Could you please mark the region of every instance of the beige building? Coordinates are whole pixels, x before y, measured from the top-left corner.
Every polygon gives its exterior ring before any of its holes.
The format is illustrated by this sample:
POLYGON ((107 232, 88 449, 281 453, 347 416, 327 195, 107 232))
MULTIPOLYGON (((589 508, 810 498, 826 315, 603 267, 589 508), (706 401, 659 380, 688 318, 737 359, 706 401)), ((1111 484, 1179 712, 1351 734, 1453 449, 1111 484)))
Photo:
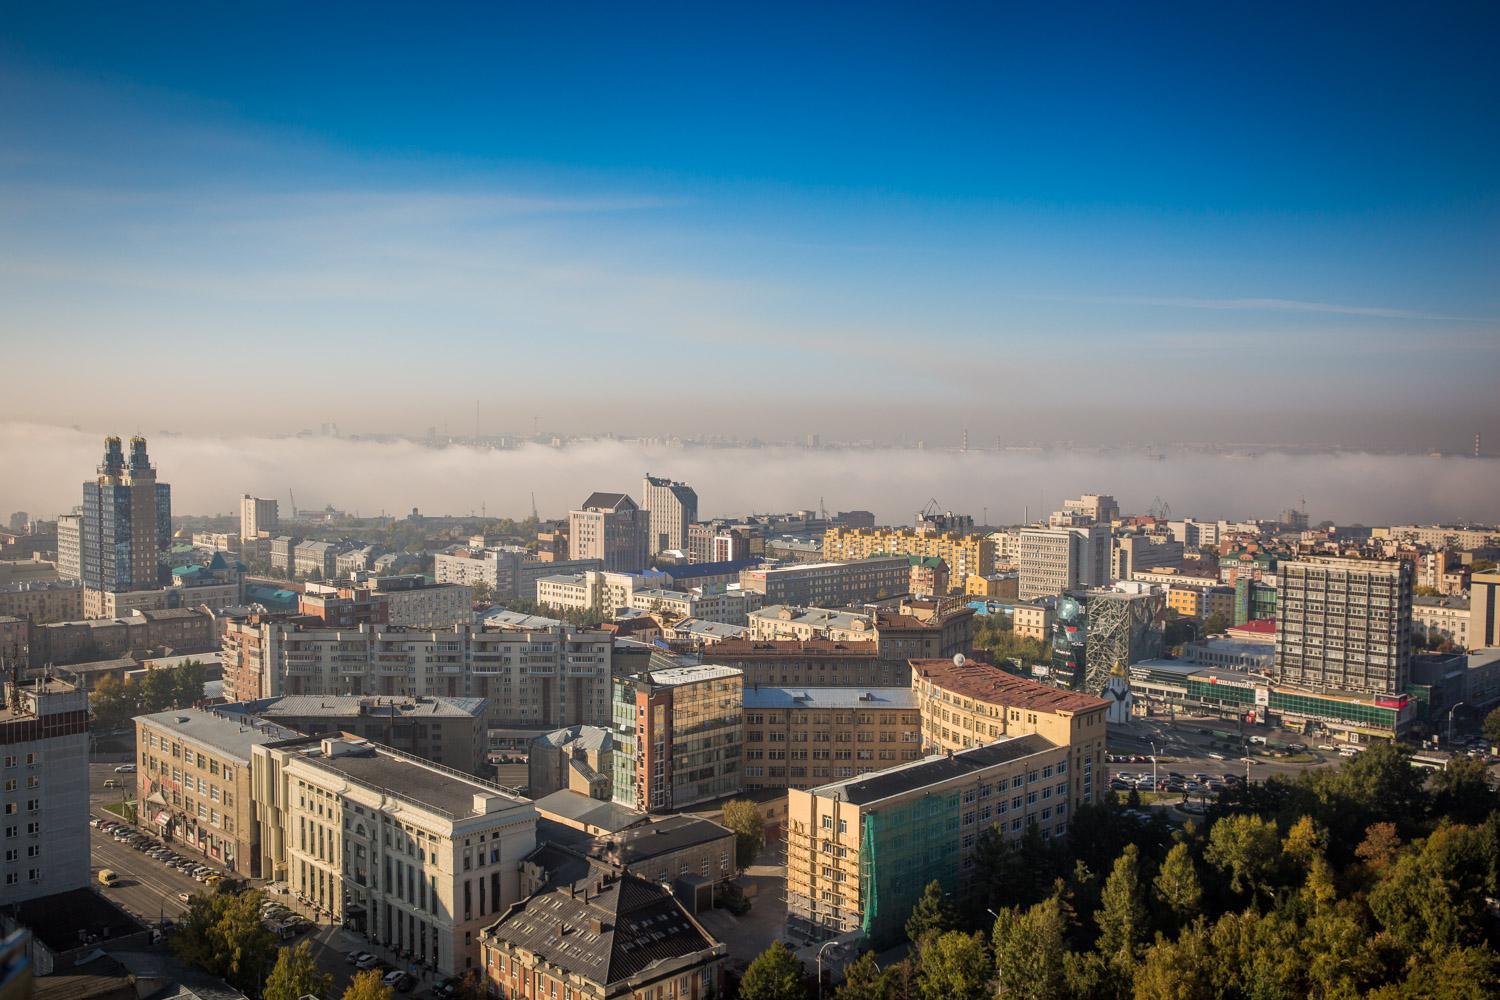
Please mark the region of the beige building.
POLYGON ((162 611, 183 608, 207 608, 212 612, 242 604, 242 588, 238 582, 195 586, 174 586, 141 591, 117 592, 84 590, 85 618, 118 618, 127 616, 137 611, 162 611))
POLYGON ((1111 495, 1095 494, 1083 494, 1079 498, 1064 500, 1063 511, 1085 517, 1094 524, 1109 525, 1120 517, 1119 505, 1111 495))
POLYGON ((836 607, 895 597, 908 592, 909 566, 906 556, 879 556, 851 562, 824 562, 742 570, 740 577, 741 588, 762 594, 764 604, 791 604, 836 607))
POLYGON ((84 617, 84 590, 76 579, 25 581, 0 585, 0 615, 27 618, 37 623, 43 623, 78 620, 84 617))
POLYGON ((372 599, 383 601, 387 608, 386 620, 389 625, 432 628, 467 624, 472 620, 473 592, 470 587, 456 584, 428 584, 420 573, 396 576, 373 577, 369 581, 372 599))
POLYGON ((255 821, 252 792, 251 759, 253 747, 289 741, 307 741, 301 733, 257 719, 190 708, 136 717, 139 825, 181 850, 190 849, 233 872, 252 878, 268 877, 261 866, 261 832, 255 821))
POLYGON ((641 510, 629 496, 621 493, 595 492, 586 499, 582 506, 569 514, 569 556, 572 560, 599 559, 604 570, 614 572, 634 572, 645 568, 648 562, 650 529, 649 514, 641 510))
POLYGON ((240 499, 240 539, 244 541, 256 539, 267 533, 274 532, 279 525, 277 499, 258 498, 245 494, 240 499))
POLYGON ((536 844, 536 813, 530 802, 506 792, 500 786, 356 739, 330 737, 304 746, 254 748, 255 798, 260 824, 264 871, 349 929, 409 952, 444 975, 460 975, 480 962, 479 938, 483 929, 519 900, 518 868, 536 844))
POLYGON ((1468 650, 1471 615, 1469 599, 1457 597, 1414 597, 1412 608, 1412 631, 1414 636, 1427 640, 1440 639, 1450 641, 1461 650, 1468 650))
POLYGON ((744 693, 744 787, 747 792, 789 788, 807 788, 888 768, 920 757, 920 718, 912 688, 793 687, 747 687, 744 693))
POLYGON ((1071 800, 1075 805, 1098 802, 1103 796, 1107 779, 1104 767, 1107 701, 1093 695, 1061 689, 1014 675, 996 666, 977 661, 935 660, 912 661, 912 687, 922 719, 922 744, 928 751, 958 751, 1004 738, 1035 733, 1066 749, 1071 766, 1071 800))
POLYGON ((531 740, 527 756, 528 777, 527 796, 534 800, 565 789, 605 802, 611 800, 613 738, 609 729, 595 726, 575 726, 553 731, 531 740))
POLYGON ((1483 572, 1472 574, 1470 590, 1470 626, 1468 634, 1470 649, 1484 649, 1500 646, 1500 591, 1500 572, 1483 572))
POLYGON ((1405 692, 1410 677, 1413 570, 1408 562, 1320 557, 1309 557, 1279 563, 1276 641, 1276 675, 1279 682, 1320 690, 1396 694, 1405 692))
POLYGON ((1072 812, 1069 796, 1069 752, 1039 735, 1026 735, 903 764, 886 770, 806 790, 788 791, 787 887, 788 929, 815 939, 850 934, 860 936, 862 947, 882 948, 904 940, 904 924, 928 883, 937 880, 946 892, 961 900, 975 865, 975 851, 982 832, 995 828, 1006 841, 1018 840, 1033 823, 1045 840, 1064 835, 1072 812))
POLYGON ((708 652, 714 662, 743 670, 746 685, 872 688, 910 685, 910 669, 905 660, 881 657, 877 642, 872 639, 845 642, 822 639, 798 640, 754 640, 746 638, 730 638, 716 641, 708 652))
POLYGON ((1049 603, 1019 603, 1013 606, 1012 615, 1012 631, 1019 636, 1043 642, 1050 640, 1054 610, 1049 603))
POLYGON ((984 598, 1005 602, 1013 602, 1018 599, 1019 578, 1016 572, 997 572, 986 576, 972 575, 966 578, 964 589, 966 596, 984 598))
POLYGON ((654 477, 649 474, 644 475, 641 507, 647 518, 649 535, 648 552, 652 556, 669 549, 686 552, 688 545, 688 526, 698 520, 698 497, 692 487, 666 478, 654 477))
POLYGON ((1455 549, 1461 551, 1482 548, 1500 547, 1500 528, 1490 526, 1414 525, 1378 527, 1372 530, 1372 537, 1376 539, 1389 539, 1434 549, 1455 549))
POLYGON ((959 598, 945 598, 940 600, 902 599, 896 611, 841 611, 824 608, 781 605, 762 608, 746 616, 752 637, 760 641, 825 639, 835 642, 857 642, 875 639, 881 658, 904 660, 971 652, 973 639, 974 611, 959 598))
POLYGON ((995 547, 989 536, 954 532, 924 533, 912 528, 887 528, 865 529, 834 526, 825 531, 823 538, 823 559, 832 561, 846 562, 873 558, 882 555, 899 555, 940 558, 945 563, 952 579, 961 580, 970 575, 984 576, 994 571, 995 547))

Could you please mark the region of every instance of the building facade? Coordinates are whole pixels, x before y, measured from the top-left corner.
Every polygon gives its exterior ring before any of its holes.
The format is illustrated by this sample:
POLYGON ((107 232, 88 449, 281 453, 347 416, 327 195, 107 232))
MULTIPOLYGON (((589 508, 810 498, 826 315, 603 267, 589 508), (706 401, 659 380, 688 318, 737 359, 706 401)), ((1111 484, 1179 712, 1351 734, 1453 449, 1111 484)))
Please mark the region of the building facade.
POLYGON ((1280 682, 1313 689, 1390 694, 1404 693, 1410 678, 1413 583, 1413 569, 1408 562, 1316 557, 1281 562, 1278 572, 1279 614, 1276 633, 1276 673, 1280 682))
POLYGON ((28 618, 37 623, 43 623, 78 620, 84 617, 84 590, 77 580, 71 579, 22 581, 0 585, 0 615, 28 618))
POLYGON ((257 498, 244 493, 240 501, 240 540, 245 541, 257 539, 264 533, 274 532, 279 527, 278 504, 277 499, 257 498))
POLYGON ((58 680, 42 679, 18 683, 5 681, 4 700, 0 707, 0 831, 0 900, 7 905, 84 887, 90 882, 88 741, 89 715, 86 692, 58 680))
POLYGON ((742 788, 743 676, 739 670, 718 664, 653 670, 613 678, 614 801, 647 812, 670 811, 735 794, 742 788))
POLYGON ((909 565, 906 555, 878 557, 850 562, 827 562, 745 570, 740 575, 741 588, 760 593, 764 604, 786 604, 837 607, 899 596, 907 592, 909 580, 909 565))
POLYGON ((667 550, 686 551, 688 544, 688 526, 698 520, 698 500, 696 492, 686 484, 646 474, 643 479, 641 508, 647 516, 649 536, 648 554, 652 556, 667 550))
POLYGON ((481 965, 479 938, 483 929, 519 899, 519 865, 536 845, 536 812, 530 803, 494 784, 358 739, 330 737, 297 746, 264 746, 255 748, 255 799, 261 825, 262 869, 347 928, 411 954, 447 977, 481 965))
POLYGON ((118 437, 108 437, 96 480, 84 483, 80 528, 80 574, 85 587, 94 591, 128 591, 152 589, 160 583, 158 553, 171 542, 170 486, 156 481, 156 471, 149 461, 144 437, 131 438, 128 462, 118 437))
POLYGON ((789 687, 746 686, 744 693, 744 787, 747 792, 789 788, 806 788, 877 771, 919 758, 921 719, 911 687, 862 688, 854 687, 789 687))
POLYGON ((869 559, 879 555, 901 555, 942 559, 953 579, 961 580, 970 574, 983 576, 993 572, 996 560, 994 542, 989 536, 948 531, 930 533, 908 528, 865 529, 832 527, 823 534, 823 558, 828 561, 851 561, 869 559))
POLYGON ((1096 524, 1089 526, 1055 527, 1029 527, 1021 530, 1019 542, 1019 598, 1025 602, 1040 597, 1055 596, 1071 591, 1103 586, 1108 582, 1111 535, 1108 528, 1096 524))
POLYGON ((57 520, 57 556, 56 567, 58 575, 61 579, 81 581, 82 577, 82 513, 69 513, 60 515, 57 520))
POLYGON ((569 554, 571 560, 598 559, 605 570, 613 572, 635 572, 645 568, 649 559, 649 516, 627 495, 619 493, 595 492, 588 497, 579 508, 569 513, 569 554))

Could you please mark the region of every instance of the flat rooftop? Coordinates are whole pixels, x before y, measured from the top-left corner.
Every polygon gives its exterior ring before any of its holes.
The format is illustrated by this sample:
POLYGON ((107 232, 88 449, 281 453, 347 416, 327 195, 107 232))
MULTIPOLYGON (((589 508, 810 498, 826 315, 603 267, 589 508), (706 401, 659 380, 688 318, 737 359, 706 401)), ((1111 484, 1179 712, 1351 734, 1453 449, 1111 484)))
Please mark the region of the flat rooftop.
POLYGON ((1077 713, 1106 707, 1108 703, 1104 699, 1085 693, 1066 690, 1012 674, 995 665, 968 660, 956 663, 954 659, 914 659, 909 661, 915 682, 928 681, 944 690, 980 701, 1036 711, 1077 713))
POLYGON ((812 794, 827 798, 838 792, 843 801, 856 805, 863 805, 967 775, 989 767, 1058 749, 1057 745, 1038 735, 1025 735, 946 755, 936 755, 867 775, 821 786, 812 790, 812 794))
POLYGON ((361 717, 439 718, 473 718, 483 711, 485 698, 402 697, 315 695, 289 695, 217 706, 216 711, 235 714, 246 714, 273 720, 278 717, 356 718, 361 717))
POLYGON ((305 738, 303 734, 261 719, 241 714, 222 714, 213 710, 189 708, 171 710, 139 716, 136 720, 171 732, 179 738, 211 749, 241 761, 249 761, 252 747, 288 740, 305 738))
POLYGON ((319 769, 335 773, 369 790, 394 793, 431 808, 454 819, 465 819, 485 814, 475 808, 474 797, 478 794, 506 799, 510 807, 530 806, 529 802, 493 783, 438 765, 429 764, 365 741, 351 742, 355 751, 329 756, 324 753, 324 744, 336 741, 329 739, 296 753, 293 758, 319 769))
POLYGON ((848 710, 871 709, 917 709, 917 698, 910 687, 883 687, 869 688, 847 687, 779 687, 753 686, 744 690, 744 706, 745 710, 796 709, 843 709, 848 710))
POLYGON ((675 686, 743 676, 743 671, 735 667, 709 664, 653 668, 646 671, 647 678, 651 683, 661 686, 675 686))

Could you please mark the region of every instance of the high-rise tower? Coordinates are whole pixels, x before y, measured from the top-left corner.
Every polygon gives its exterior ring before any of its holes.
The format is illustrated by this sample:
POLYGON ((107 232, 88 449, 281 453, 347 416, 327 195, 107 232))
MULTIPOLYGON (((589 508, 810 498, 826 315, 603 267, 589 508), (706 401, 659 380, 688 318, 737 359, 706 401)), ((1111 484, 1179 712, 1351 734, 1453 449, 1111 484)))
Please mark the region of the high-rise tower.
POLYGON ((80 569, 87 603, 88 592, 122 592, 157 588, 159 581, 158 554, 171 540, 170 485, 156 481, 156 471, 149 461, 144 437, 131 438, 129 456, 125 455, 120 438, 112 436, 105 440, 105 451, 94 480, 83 484, 83 503, 80 526, 80 569))

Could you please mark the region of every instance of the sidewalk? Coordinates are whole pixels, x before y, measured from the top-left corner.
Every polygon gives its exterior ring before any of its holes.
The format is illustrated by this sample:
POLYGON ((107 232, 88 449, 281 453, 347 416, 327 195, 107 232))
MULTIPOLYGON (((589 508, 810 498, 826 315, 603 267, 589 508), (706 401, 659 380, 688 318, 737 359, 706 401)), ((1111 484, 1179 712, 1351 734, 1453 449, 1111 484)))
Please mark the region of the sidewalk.
POLYGON ((437 972, 410 957, 403 957, 397 950, 361 933, 348 928, 337 922, 328 914, 309 902, 289 892, 278 894, 267 891, 266 898, 276 901, 301 914, 314 924, 316 929, 312 933, 316 935, 326 929, 330 932, 325 939, 328 946, 339 951, 340 956, 352 951, 367 951, 387 963, 392 968, 401 970, 416 978, 420 987, 430 986, 441 979, 437 972))

